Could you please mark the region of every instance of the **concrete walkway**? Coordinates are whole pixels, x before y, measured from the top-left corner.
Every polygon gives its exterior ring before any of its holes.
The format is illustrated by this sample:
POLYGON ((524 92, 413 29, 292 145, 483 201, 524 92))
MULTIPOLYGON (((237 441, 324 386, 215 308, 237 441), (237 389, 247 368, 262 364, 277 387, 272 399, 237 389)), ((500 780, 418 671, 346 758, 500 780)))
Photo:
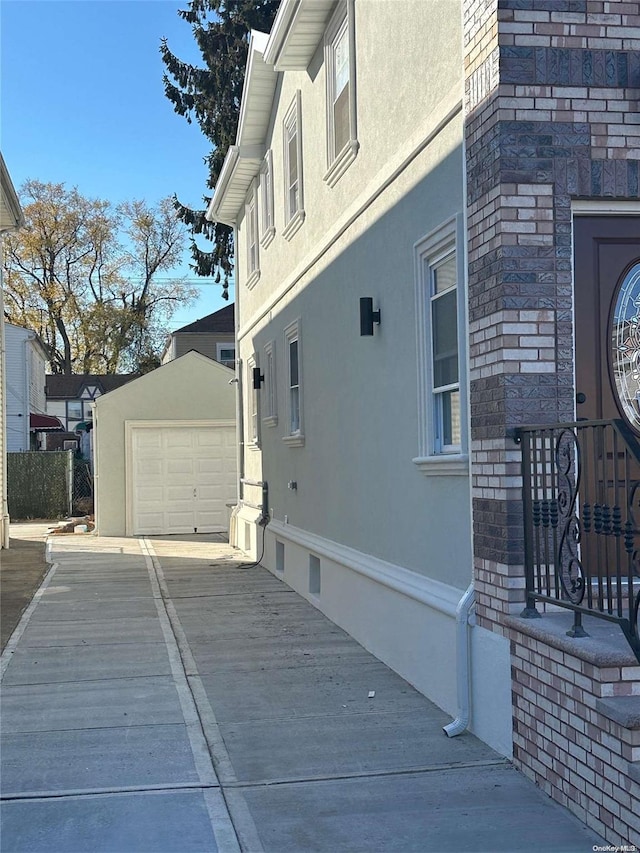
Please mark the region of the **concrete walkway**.
POLYGON ((237 553, 216 538, 106 539, 83 535, 50 539, 52 568, 5 650, 2 660, 2 852, 57 853, 210 853, 214 851, 364 853, 451 851, 522 851, 583 853, 604 842, 540 792, 506 762, 469 734, 448 740, 441 730, 449 718, 266 570, 242 567, 237 553))

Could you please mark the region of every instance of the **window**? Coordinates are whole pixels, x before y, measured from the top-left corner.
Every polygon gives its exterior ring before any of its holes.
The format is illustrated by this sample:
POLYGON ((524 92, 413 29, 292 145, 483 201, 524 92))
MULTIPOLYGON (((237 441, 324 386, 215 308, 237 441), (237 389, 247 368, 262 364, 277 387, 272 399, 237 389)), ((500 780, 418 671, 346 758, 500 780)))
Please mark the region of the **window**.
POLYGON ((247 288, 253 287, 260 277, 258 246, 257 190, 254 183, 251 190, 245 206, 245 214, 247 249, 247 288))
POLYGON ((260 389, 253 388, 253 371, 257 366, 256 357, 252 356, 247 359, 247 388, 249 392, 247 395, 249 410, 249 446, 255 448, 259 447, 259 401, 260 389))
POLYGON ((325 50, 327 121, 327 148, 328 170, 323 179, 333 187, 356 156, 358 151, 356 128, 355 79, 354 34, 352 1, 340 3, 327 30, 325 38, 325 50))
POLYGON ((285 217, 286 225, 282 235, 289 240, 299 228, 304 220, 302 173, 301 116, 301 94, 298 90, 292 104, 285 117, 283 126, 284 146, 285 205, 285 217))
POLYGON ((216 360, 228 367, 233 368, 235 367, 235 343, 217 343, 216 348, 216 360))
POLYGON ((67 418, 70 420, 77 420, 79 421, 83 419, 83 405, 81 401, 68 401, 67 404, 67 418))
POLYGON ((464 300, 459 298, 460 283, 463 279, 462 264, 457 245, 459 231, 462 227, 460 216, 446 223, 416 246, 416 307, 418 342, 419 402, 419 455, 413 460, 425 474, 462 474, 468 470, 468 458, 466 454, 466 408, 463 404, 462 391, 464 387, 464 358, 461 352, 461 344, 464 340, 464 300))
POLYGON ((264 346, 264 374, 265 378, 264 395, 265 405, 264 409, 265 413, 263 421, 268 427, 276 426, 278 421, 277 412, 276 378, 275 367, 275 343, 271 341, 264 346))
POLYGON ((431 292, 430 296, 432 360, 431 370, 433 386, 435 422, 435 452, 440 453, 459 452, 461 444, 459 367, 457 321, 457 268, 455 247, 432 264, 426 272, 430 276, 431 292))
POLYGON ((273 180, 272 153, 270 149, 266 155, 261 168, 260 177, 260 243, 265 249, 272 240, 275 234, 274 206, 273 195, 273 180))
POLYGON ((288 434, 284 436, 284 441, 293 446, 304 445, 302 395, 301 346, 299 321, 296 321, 285 329, 285 338, 287 369, 288 415, 287 430, 288 434))

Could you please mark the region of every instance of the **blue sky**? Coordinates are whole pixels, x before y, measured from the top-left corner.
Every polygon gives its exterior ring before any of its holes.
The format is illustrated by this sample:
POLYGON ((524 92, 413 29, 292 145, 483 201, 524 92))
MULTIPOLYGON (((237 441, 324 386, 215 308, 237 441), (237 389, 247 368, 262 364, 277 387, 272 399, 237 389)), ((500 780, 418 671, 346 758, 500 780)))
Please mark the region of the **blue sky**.
MULTIPOLYGON (((114 202, 141 197, 152 203, 175 192, 183 203, 201 208, 206 186, 206 168, 201 160, 211 148, 195 123, 190 125, 176 113, 164 95, 162 80, 164 68, 159 52, 160 38, 167 37, 170 49, 181 59, 200 64, 201 59, 189 25, 177 15, 177 9, 186 7, 186 0, 2 0, 0 16, 1 82, 0 145, 16 189, 26 178, 65 183, 90 197, 106 198, 114 202)), ((174 329, 224 306, 220 286, 197 279, 202 298, 192 307, 179 309, 171 324, 174 329)), ((178 273, 194 276, 187 268, 188 252, 178 273)))

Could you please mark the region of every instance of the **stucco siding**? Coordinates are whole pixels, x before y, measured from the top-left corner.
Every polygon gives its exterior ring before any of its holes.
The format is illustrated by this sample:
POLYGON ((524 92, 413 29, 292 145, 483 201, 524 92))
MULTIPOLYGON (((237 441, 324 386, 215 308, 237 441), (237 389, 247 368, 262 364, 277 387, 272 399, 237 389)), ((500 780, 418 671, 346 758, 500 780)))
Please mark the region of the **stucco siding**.
MULTIPOLYGON (((243 362, 255 351, 261 357, 265 343, 275 340, 277 381, 281 399, 285 391, 285 361, 284 328, 299 317, 301 325, 305 447, 291 448, 283 443, 285 411, 277 427, 262 427, 264 476, 269 482, 270 500, 275 517, 311 532, 464 589, 471 578, 469 489, 467 477, 425 477, 411 460, 418 455, 417 355, 415 325, 414 243, 462 209, 461 120, 453 121, 399 179, 373 204, 315 268, 270 312, 271 322, 258 324, 240 341, 243 362), (383 314, 373 338, 359 338, 358 299, 370 295, 383 314), (286 487, 291 479, 299 484, 296 493, 286 487)), ((248 450, 247 465, 258 476, 258 459, 248 450)))
MULTIPOLYGON (((398 0, 367 0, 365 15, 361 3, 355 3, 357 119, 359 148, 358 156, 332 188, 323 180, 327 169, 326 138, 326 88, 323 44, 319 46, 306 71, 289 71, 283 75, 266 144, 273 156, 275 233, 273 242, 259 253, 260 280, 251 291, 243 291, 241 327, 260 310, 277 285, 291 278, 313 258, 320 244, 342 224, 357 216, 401 164, 429 137, 441 120, 462 98, 460 11, 458 0, 433 0, 419 5, 398 0), (283 120, 299 89, 301 93, 302 168, 305 222, 288 242, 282 235, 284 225, 284 173, 283 120), (394 50, 389 40, 392 32, 394 45, 402 45, 402 50, 394 50)), ((239 281, 247 281, 247 250, 241 239, 237 259, 239 281)), ((238 223, 241 236, 245 228, 242 212, 238 223)))
POLYGON ((192 353, 173 361, 99 398, 95 406, 94 435, 97 510, 97 528, 102 536, 125 536, 126 524, 126 492, 125 421, 166 421, 235 420, 235 387, 228 382, 234 376, 231 370, 196 353, 192 353))

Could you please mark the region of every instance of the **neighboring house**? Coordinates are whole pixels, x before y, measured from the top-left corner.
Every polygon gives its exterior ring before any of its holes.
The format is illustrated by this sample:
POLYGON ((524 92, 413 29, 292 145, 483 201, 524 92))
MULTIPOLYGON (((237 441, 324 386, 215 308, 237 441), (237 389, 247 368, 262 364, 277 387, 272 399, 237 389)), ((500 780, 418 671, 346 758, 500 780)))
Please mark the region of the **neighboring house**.
POLYGON ((86 458, 91 458, 91 448, 90 437, 87 427, 92 421, 92 404, 101 396, 120 387, 136 378, 139 374, 105 375, 81 374, 66 375, 65 374, 47 375, 45 388, 47 413, 60 419, 65 432, 49 436, 47 450, 69 449, 74 443, 86 458))
MULTIPOLYGON (((0 548, 9 547, 9 520, 7 500, 6 455, 7 450, 6 427, 6 378, 3 293, 2 268, 0 264, 0 548)), ((4 235, 20 228, 24 223, 24 219, 20 204, 4 160, 0 153, 0 251, 2 251, 2 242, 4 235)))
POLYGON ((206 216, 235 228, 238 382, 242 420, 237 545, 258 558, 264 545, 264 564, 454 717, 451 736, 469 727, 614 844, 640 844, 638 732, 640 681, 638 630, 615 609, 634 592, 636 523, 631 515, 637 460, 624 473, 608 474, 602 466, 622 457, 622 431, 607 453, 594 419, 626 418, 625 448, 640 434, 637 311, 640 300, 640 227, 639 178, 640 2, 596 3, 579 0, 379 0, 282 0, 271 34, 252 33, 236 141, 228 152, 206 216), (565 636, 573 621, 567 606, 599 611, 623 624, 606 632, 608 646, 565 636), (596 436, 581 457, 560 427, 530 441, 514 430, 523 424, 571 422, 579 416, 579 434, 596 436), (545 594, 555 604, 544 619, 521 619, 527 583, 529 608, 545 594), (588 455, 590 467, 578 484, 601 490, 590 502, 577 494, 577 467, 588 455), (606 579, 620 559, 624 529, 627 573, 618 588, 606 579), (531 463, 523 493, 522 446, 531 463), (608 569, 588 554, 614 554, 608 569), (535 547, 546 551, 546 563, 532 564, 535 547), (266 511, 271 519, 265 531, 258 523, 266 511), (257 510, 265 487, 269 502, 257 510))
POLYGON ((6 370, 6 428, 7 452, 20 452, 43 449, 44 435, 49 429, 59 430, 63 427, 57 418, 46 418, 45 413, 45 379, 48 354, 38 335, 31 330, 6 322, 4 326, 6 370))
POLYGON ((230 304, 221 309, 194 322, 172 332, 162 357, 162 363, 164 364, 193 350, 219 362, 235 370, 235 319, 234 304, 230 304))
POLYGON ((191 352, 97 399, 94 410, 94 453, 96 524, 100 535, 112 536, 218 532, 228 530, 229 507, 237 501, 237 456, 234 385, 229 382, 234 377, 229 369, 198 353, 191 352))

